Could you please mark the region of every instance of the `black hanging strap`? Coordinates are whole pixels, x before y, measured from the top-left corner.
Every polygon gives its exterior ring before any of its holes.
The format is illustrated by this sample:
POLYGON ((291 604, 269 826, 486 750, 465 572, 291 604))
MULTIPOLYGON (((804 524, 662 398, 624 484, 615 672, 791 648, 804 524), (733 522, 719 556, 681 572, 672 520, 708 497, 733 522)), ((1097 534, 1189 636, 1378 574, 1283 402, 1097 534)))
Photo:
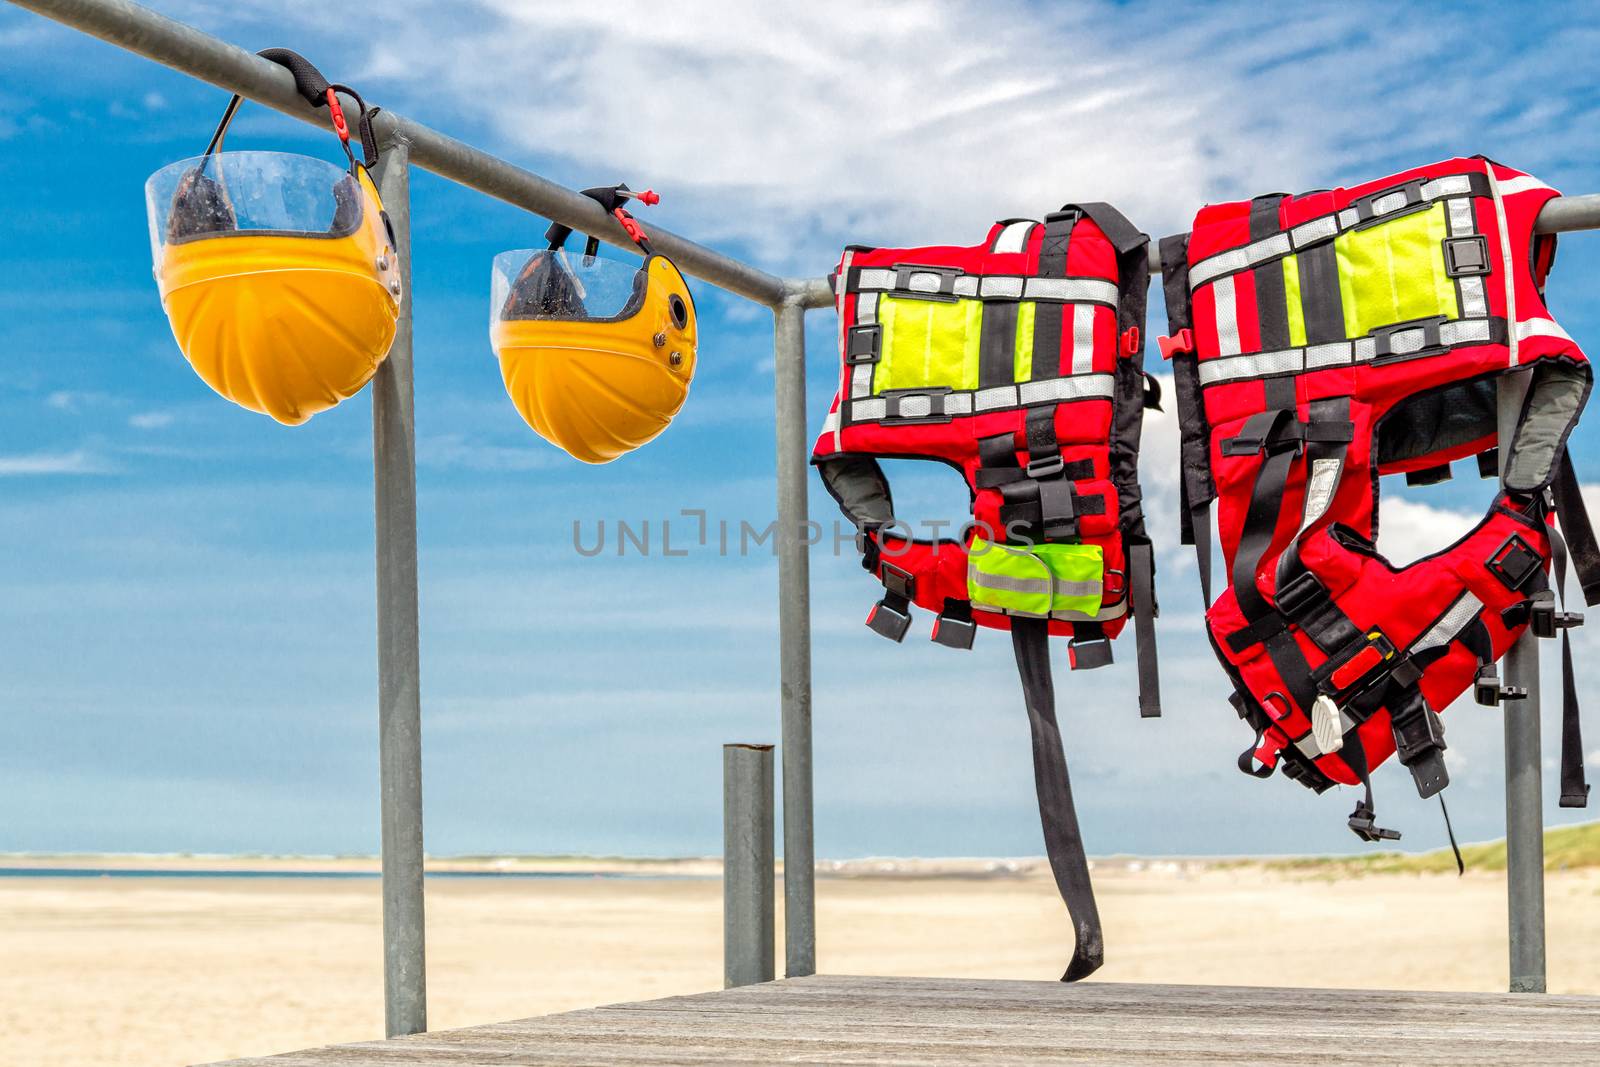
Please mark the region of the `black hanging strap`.
POLYGON ((1600 548, 1587 512, 1569 452, 1564 447, 1551 488, 1557 514, 1577 578, 1583 591, 1585 602, 1592 607, 1600 603, 1600 548))
MULTIPOLYGON (((1590 789, 1586 779, 1580 716, 1569 636, 1571 625, 1582 616, 1566 616, 1564 594, 1569 548, 1562 533, 1551 528, 1550 538, 1556 582, 1556 591, 1561 610, 1553 618, 1561 628, 1563 690, 1561 751, 1560 756, 1560 806, 1564 808, 1586 808, 1590 789)), ((1570 463, 1563 462, 1562 466, 1570 470, 1570 463)))
MULTIPOLYGON (((1217 495, 1208 460, 1210 431, 1203 408, 1197 356, 1194 351, 1191 331, 1189 346, 1176 348, 1171 355, 1180 435, 1180 501, 1181 543, 1194 545, 1205 608, 1211 605, 1211 568, 1210 505, 1217 495)), ((1188 233, 1163 238, 1160 247, 1169 336, 1177 338, 1192 330, 1188 278, 1188 233)))
POLYGON ((1130 544, 1127 551, 1129 571, 1128 580, 1131 605, 1134 615, 1139 693, 1140 716, 1144 718, 1161 716, 1159 677, 1154 619, 1158 616, 1158 605, 1155 597, 1153 547, 1147 542, 1130 544))
POLYGON ((1075 934, 1075 949, 1061 981, 1077 981, 1096 971, 1103 962, 1103 936, 1075 808, 1056 714, 1047 620, 1014 617, 1011 626, 1015 654, 1030 723, 1037 799, 1048 859, 1060 893, 1069 911, 1075 934))
POLYGON ((1464 875, 1464 861, 1458 845, 1443 794, 1441 792, 1439 799, 1448 839, 1458 870, 1458 877, 1464 875))

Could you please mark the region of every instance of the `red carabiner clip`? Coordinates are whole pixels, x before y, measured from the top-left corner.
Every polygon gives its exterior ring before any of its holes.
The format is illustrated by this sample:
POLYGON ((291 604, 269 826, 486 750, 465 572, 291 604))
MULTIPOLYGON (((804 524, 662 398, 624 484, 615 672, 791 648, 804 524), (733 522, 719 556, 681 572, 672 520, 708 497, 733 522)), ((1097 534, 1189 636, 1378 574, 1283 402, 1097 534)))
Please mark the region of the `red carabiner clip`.
POLYGON ((334 129, 344 143, 348 143, 350 139, 350 133, 342 107, 338 101, 336 91, 330 87, 326 93, 326 97, 334 129))
POLYGON ((643 244, 648 238, 631 215, 619 206, 613 210, 613 214, 618 220, 631 239, 637 244, 643 244))

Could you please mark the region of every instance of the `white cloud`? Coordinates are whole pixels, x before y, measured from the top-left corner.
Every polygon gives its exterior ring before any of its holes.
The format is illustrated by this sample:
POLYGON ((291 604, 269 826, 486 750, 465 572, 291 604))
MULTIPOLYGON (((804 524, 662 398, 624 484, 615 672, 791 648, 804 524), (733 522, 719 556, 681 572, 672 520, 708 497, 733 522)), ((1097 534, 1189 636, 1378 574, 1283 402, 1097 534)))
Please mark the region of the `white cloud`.
POLYGON ((71 452, 0 455, 0 477, 40 476, 53 475, 88 475, 109 473, 111 468, 100 459, 91 455, 86 450, 80 449, 71 452))
POLYGON ((171 425, 175 420, 175 416, 171 412, 154 411, 132 415, 127 422, 133 428, 143 430, 152 430, 165 428, 171 425))
POLYGON ((530 447, 497 445, 474 440, 462 434, 440 434, 420 438, 417 443, 417 462, 422 466, 437 469, 464 469, 478 471, 526 471, 547 468, 560 462, 560 454, 549 448, 536 445, 530 447))
POLYGON ((1563 143, 1587 143, 1600 129, 1600 115, 1583 103, 1594 85, 1586 58, 1594 40, 1555 8, 1507 14, 1503 25, 1431 9, 1409 20, 1391 7, 1354 3, 1321 13, 1242 2, 1196 9, 1165 4, 964 4, 951 0, 763 5, 700 0, 663 9, 640 0, 594 5, 491 0, 474 10, 430 0, 401 0, 374 12, 373 45, 358 79, 387 104, 477 140, 487 125, 490 147, 582 184, 620 178, 657 187, 667 197, 656 218, 707 241, 749 241, 757 259, 780 269, 819 272, 844 241, 973 240, 997 216, 1046 212, 1067 199, 1112 199, 1151 230, 1174 231, 1206 200, 1362 178, 1397 155, 1416 161, 1483 148, 1525 165, 1582 171, 1541 130, 1563 128, 1563 143), (1543 114, 1510 113, 1500 94, 1482 92, 1482 70, 1531 79, 1547 68, 1568 71, 1567 92, 1544 96, 1543 114))

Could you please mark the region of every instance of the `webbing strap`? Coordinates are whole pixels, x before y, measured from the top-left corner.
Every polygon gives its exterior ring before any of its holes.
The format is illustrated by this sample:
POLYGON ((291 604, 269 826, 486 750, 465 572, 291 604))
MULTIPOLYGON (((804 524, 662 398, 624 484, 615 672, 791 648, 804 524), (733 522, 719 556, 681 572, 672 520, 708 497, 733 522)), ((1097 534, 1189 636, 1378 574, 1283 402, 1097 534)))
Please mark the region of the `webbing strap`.
MULTIPOLYGON (((1260 349, 1268 351, 1290 347, 1286 292, 1284 284, 1284 262, 1280 259, 1273 259, 1253 268, 1260 337, 1260 349)), ((1251 241, 1259 241, 1280 231, 1279 206, 1287 194, 1269 194, 1256 197, 1251 201, 1249 228, 1251 241)))
MULTIPOLYGON (((1570 644, 1570 627, 1562 627, 1562 663, 1563 685, 1562 730, 1560 761, 1560 806, 1564 808, 1586 808, 1590 789, 1586 779, 1580 716, 1570 644)), ((1565 611, 1564 591, 1569 551, 1563 535, 1555 529, 1549 529, 1556 583, 1556 591, 1561 610, 1565 611)))
POLYGON ((979 388, 986 388, 1011 385, 1015 378, 1016 332, 1019 304, 1012 301, 995 301, 984 304, 981 323, 979 354, 979 388))
POLYGON ((1153 548, 1148 542, 1127 545, 1129 594, 1134 615, 1140 714, 1143 718, 1159 717, 1161 713, 1158 661, 1154 621, 1159 611, 1154 591, 1154 565, 1153 548))
POLYGON ((1586 604, 1593 606, 1600 602, 1600 549, 1584 501, 1569 451, 1564 447, 1551 488, 1558 519, 1586 604))
MULTIPOLYGON (((1202 405, 1197 356, 1194 351, 1177 351, 1172 357, 1178 423, 1180 428, 1180 505, 1181 543, 1194 545, 1205 609, 1211 606, 1211 568, 1210 505, 1216 494, 1209 463, 1209 428, 1202 405)), ((1164 266, 1163 289, 1170 333, 1175 336, 1191 328, 1190 301, 1187 271, 1189 234, 1165 237, 1160 243, 1160 257, 1164 266)))
MULTIPOLYGON (((1034 310, 1034 330, 1032 354, 1031 377, 1034 381, 1058 377, 1065 372, 1061 363, 1064 312, 1061 304, 1037 303, 1034 310)), ((1039 254, 1037 276, 1041 278, 1065 278, 1067 273, 1067 256, 1072 232, 1078 217, 1077 212, 1065 212, 1046 216, 1039 254)))
POLYGON ((1014 649, 1030 723, 1037 799, 1047 855, 1059 891, 1067 907, 1074 928, 1075 949, 1061 981, 1076 981, 1093 973, 1103 964, 1103 935, 1073 798, 1055 707, 1047 621, 1015 617, 1011 621, 1014 649))

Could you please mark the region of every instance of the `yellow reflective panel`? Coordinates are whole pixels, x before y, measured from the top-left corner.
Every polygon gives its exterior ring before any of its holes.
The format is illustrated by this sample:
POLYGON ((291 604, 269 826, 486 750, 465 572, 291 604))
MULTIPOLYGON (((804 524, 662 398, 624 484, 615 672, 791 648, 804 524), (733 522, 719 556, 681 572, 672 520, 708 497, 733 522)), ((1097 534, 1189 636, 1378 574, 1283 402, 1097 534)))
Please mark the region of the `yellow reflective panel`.
POLYGON ((1019 382, 1029 381, 1032 377, 1033 343, 1035 328, 1036 302, 1023 302, 1018 305, 1017 322, 1014 346, 1014 381, 1019 382))
POLYGON ((1285 258, 1282 263, 1289 338, 1288 344, 1292 347, 1300 347, 1306 345, 1306 335, 1301 293, 1301 283, 1298 256, 1292 255, 1285 258))
POLYGON ((968 595, 975 604, 1040 617, 1056 611, 1093 615, 1100 610, 1103 587, 1103 552, 1101 546, 1082 544, 1042 544, 1029 547, 988 542, 976 537, 969 551, 968 595))
POLYGON ((898 298, 884 295, 878 302, 878 316, 883 328, 882 356, 874 376, 873 390, 876 394, 895 389, 947 387, 961 392, 978 388, 982 311, 982 301, 967 298, 953 302, 898 298))
POLYGON ((1365 336, 1374 329, 1406 321, 1437 316, 1457 319, 1460 314, 1453 280, 1446 274, 1442 243, 1448 235, 1445 204, 1438 203, 1427 209, 1370 228, 1343 233, 1335 241, 1341 298, 1347 337, 1365 336))

